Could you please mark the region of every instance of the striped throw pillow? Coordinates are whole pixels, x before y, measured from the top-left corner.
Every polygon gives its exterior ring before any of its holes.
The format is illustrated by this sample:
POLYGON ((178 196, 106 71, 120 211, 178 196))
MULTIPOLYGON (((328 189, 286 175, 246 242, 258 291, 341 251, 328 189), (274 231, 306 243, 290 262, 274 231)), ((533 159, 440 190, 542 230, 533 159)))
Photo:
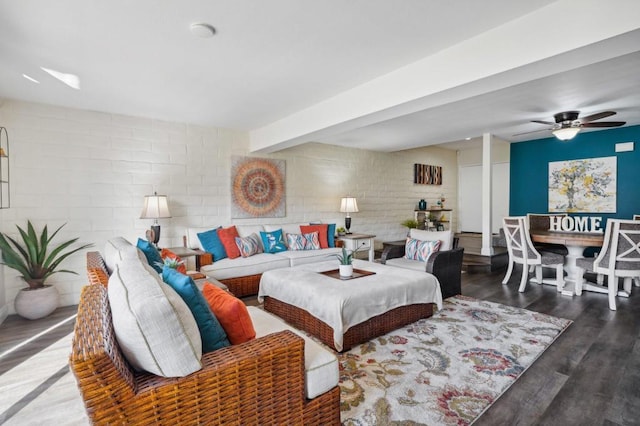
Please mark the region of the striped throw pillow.
POLYGON ((254 233, 246 237, 235 237, 235 241, 238 248, 242 257, 249 257, 258 253, 262 253, 262 249, 258 235, 254 233))
POLYGON ((405 248, 405 259, 416 260, 426 262, 431 255, 439 250, 441 244, 441 240, 429 241, 423 241, 410 238, 407 238, 405 248))

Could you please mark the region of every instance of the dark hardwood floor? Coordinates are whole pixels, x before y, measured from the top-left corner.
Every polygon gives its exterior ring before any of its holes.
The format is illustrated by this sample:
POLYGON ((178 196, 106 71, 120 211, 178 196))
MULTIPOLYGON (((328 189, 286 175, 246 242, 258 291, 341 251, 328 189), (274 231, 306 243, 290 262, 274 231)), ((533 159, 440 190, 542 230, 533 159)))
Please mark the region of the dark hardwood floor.
MULTIPOLYGON (((618 311, 609 311, 606 295, 586 292, 581 296, 568 297, 560 295, 553 286, 529 284, 524 294, 517 291, 520 271, 517 266, 507 286, 501 284, 504 272, 463 273, 463 294, 469 296, 570 319, 575 321, 528 370, 478 420, 474 425, 640 425, 640 288, 635 288, 630 298, 618 298, 618 311)), ((0 354, 29 337, 37 334, 73 315, 75 307, 64 307, 44 320, 29 321, 11 315, 0 327, 0 354)), ((74 319, 59 325, 46 335, 0 358, 0 374, 72 330, 74 319)))
POLYGON ((521 270, 516 266, 508 285, 500 284, 505 272, 463 274, 463 294, 469 296, 569 319, 575 321, 498 401, 473 425, 640 425, 640 288, 635 288, 630 298, 617 297, 617 311, 610 311, 606 294, 583 292, 582 296, 569 297, 558 294, 554 286, 529 284, 523 294, 517 291, 521 270))

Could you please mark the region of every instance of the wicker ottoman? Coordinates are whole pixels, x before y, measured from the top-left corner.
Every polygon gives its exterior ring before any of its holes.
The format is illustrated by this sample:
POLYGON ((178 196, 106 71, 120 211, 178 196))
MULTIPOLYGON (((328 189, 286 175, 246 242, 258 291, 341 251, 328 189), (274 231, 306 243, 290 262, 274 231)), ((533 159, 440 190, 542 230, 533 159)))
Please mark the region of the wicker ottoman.
POLYGON ((430 274, 402 269, 364 261, 354 261, 354 268, 370 273, 351 280, 341 280, 328 273, 337 267, 335 260, 319 263, 265 272, 262 277, 259 294, 266 310, 280 317, 293 326, 310 334, 338 352, 345 351, 360 343, 365 342, 423 318, 432 316, 434 305, 441 306, 442 298, 437 280, 430 274), (371 297, 376 302, 370 303, 371 297))

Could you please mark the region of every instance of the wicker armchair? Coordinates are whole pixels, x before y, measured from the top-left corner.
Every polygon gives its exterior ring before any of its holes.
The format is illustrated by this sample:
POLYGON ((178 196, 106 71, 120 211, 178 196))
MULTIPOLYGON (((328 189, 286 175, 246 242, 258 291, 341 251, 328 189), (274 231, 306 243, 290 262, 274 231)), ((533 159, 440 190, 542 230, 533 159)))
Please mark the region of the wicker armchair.
POLYGON ((320 425, 340 423, 340 397, 339 386, 312 400, 304 398, 304 340, 289 331, 278 332, 243 344, 229 347, 205 354, 202 359, 203 369, 183 378, 166 378, 134 371, 124 358, 115 338, 106 287, 99 285, 89 285, 82 289, 69 362, 78 384, 89 417, 94 424, 110 424, 250 425, 263 424, 320 425))

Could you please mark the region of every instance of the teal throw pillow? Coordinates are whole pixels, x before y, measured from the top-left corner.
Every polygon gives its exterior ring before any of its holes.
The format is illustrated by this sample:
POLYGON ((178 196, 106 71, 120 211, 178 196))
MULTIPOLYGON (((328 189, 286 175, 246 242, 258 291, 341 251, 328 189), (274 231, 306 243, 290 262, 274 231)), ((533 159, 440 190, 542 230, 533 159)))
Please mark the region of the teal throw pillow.
POLYGON ((285 244, 283 239, 282 230, 280 229, 275 231, 269 232, 260 232, 261 239, 263 244, 265 254, 266 253, 275 253, 285 251, 287 250, 287 246, 285 244))
POLYGON ((153 244, 148 241, 139 238, 137 242, 137 246, 144 254, 150 266, 159 273, 162 273, 162 266, 159 266, 164 263, 158 250, 153 244))
POLYGON ((335 247, 335 236, 336 224, 334 223, 332 224, 328 224, 327 240, 328 246, 328 247, 332 248, 335 247))
POLYGON ((227 258, 227 254, 223 245, 217 233, 217 231, 220 227, 204 232, 196 234, 200 242, 205 251, 211 253, 213 256, 213 260, 216 261, 227 258))
POLYGON ((163 281, 174 289, 181 297, 185 302, 191 311, 199 328, 202 340, 202 351, 205 353, 224 347, 231 345, 224 330, 217 319, 211 311, 206 300, 195 284, 191 277, 184 275, 169 267, 164 267, 162 273, 163 281))

